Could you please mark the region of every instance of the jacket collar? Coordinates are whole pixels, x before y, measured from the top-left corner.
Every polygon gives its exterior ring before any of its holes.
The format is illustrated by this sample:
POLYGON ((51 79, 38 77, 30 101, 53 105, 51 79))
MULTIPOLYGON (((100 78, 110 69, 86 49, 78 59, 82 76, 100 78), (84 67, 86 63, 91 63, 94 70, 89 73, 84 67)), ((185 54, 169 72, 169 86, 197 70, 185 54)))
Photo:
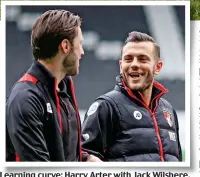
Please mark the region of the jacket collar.
MULTIPOLYGON (((55 85, 56 77, 46 68, 40 63, 38 61, 34 61, 33 63, 27 72, 29 74, 33 76, 43 84, 51 88, 51 86, 54 90, 55 85)), ((71 88, 71 84, 73 84, 73 82, 71 78, 72 77, 67 76, 60 82, 64 82, 65 83, 61 83, 59 84, 64 84, 64 87, 62 88, 63 92, 66 88, 66 91, 68 87, 71 88)))
MULTIPOLYGON (((115 89, 118 90, 119 90, 130 97, 138 101, 147 107, 144 102, 144 100, 142 94, 138 91, 131 91, 126 85, 121 75, 120 75, 116 77, 116 84, 115 89)), ((151 100, 150 104, 151 103, 157 100, 164 94, 168 92, 168 90, 163 86, 159 83, 157 82, 153 82, 153 88, 152 93, 151 100)))
MULTIPOLYGON (((27 72, 29 74, 36 78, 36 79, 47 87, 54 96, 56 87, 55 89, 56 79, 54 75, 53 77, 53 74, 41 64, 37 61, 34 61, 33 63, 27 72)), ((70 76, 66 76, 61 82, 63 82, 64 86, 62 90, 64 92, 65 92, 71 97, 77 113, 78 115, 78 107, 76 101, 74 85, 72 78, 70 76)))
POLYGON ((54 75, 53 77, 53 74, 41 64, 37 61, 34 61, 33 63, 27 72, 29 74, 33 76, 38 79, 41 83, 51 88, 51 87, 54 88, 55 81, 56 79, 54 75))
MULTIPOLYGON (((34 61, 33 63, 27 72, 29 74, 36 78, 38 78, 36 79, 48 88, 48 89, 54 92, 55 91, 56 77, 46 68, 40 63, 38 61, 34 61)), ((70 89, 74 89, 73 86, 73 81, 71 77, 67 76, 61 81, 60 85, 61 84, 65 85, 64 86, 62 89, 62 91, 64 91, 72 96, 71 94, 75 91, 70 89)))

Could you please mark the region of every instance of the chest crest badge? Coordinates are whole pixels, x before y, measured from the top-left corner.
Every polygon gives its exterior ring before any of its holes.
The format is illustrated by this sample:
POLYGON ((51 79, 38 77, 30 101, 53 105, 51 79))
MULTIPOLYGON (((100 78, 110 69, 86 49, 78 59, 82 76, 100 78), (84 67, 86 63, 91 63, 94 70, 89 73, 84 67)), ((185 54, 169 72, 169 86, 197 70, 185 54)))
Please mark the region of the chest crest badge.
POLYGON ((134 111, 133 114, 134 118, 138 120, 139 120, 143 117, 142 116, 141 112, 137 111, 134 111))
POLYGON ((164 116, 170 127, 174 126, 173 125, 173 121, 172 116, 170 112, 166 110, 163 110, 163 112, 164 116))

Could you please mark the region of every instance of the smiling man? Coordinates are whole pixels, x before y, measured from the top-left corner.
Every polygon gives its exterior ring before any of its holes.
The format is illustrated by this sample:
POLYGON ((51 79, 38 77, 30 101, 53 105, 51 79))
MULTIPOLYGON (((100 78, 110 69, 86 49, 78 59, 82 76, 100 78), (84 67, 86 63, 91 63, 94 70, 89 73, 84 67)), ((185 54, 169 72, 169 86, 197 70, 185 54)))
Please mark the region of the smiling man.
POLYGON ((146 34, 138 32, 131 32, 128 37, 122 50, 122 57, 119 62, 120 66, 120 74, 116 79, 115 89, 97 98, 86 113, 82 129, 83 149, 104 161, 182 161, 181 148, 179 140, 179 131, 177 115, 170 103, 161 97, 168 91, 162 85, 154 81, 155 75, 158 75, 162 68, 163 63, 160 59, 160 48, 156 43, 152 37, 146 34))

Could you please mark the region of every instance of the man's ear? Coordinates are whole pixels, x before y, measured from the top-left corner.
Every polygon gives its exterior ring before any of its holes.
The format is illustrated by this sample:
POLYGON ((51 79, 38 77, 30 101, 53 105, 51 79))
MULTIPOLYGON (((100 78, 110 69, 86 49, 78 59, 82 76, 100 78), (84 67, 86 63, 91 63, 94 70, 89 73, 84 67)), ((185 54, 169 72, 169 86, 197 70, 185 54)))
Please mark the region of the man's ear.
POLYGON ((162 68, 163 64, 163 62, 162 61, 158 61, 155 66, 154 70, 154 74, 157 75, 158 75, 162 68))
POLYGON ((70 40, 65 39, 63 40, 62 41, 59 46, 61 51, 65 54, 68 54, 70 52, 71 48, 72 47, 70 42, 68 41, 70 40))

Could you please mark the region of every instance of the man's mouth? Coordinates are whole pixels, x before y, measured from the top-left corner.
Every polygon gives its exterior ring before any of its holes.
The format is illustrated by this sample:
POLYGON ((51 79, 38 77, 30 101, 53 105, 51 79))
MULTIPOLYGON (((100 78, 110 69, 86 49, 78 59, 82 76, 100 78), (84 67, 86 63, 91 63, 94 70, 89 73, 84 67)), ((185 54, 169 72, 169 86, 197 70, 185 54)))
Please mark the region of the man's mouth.
POLYGON ((144 75, 142 74, 136 73, 132 73, 128 75, 131 76, 129 77, 136 79, 141 77, 142 76, 144 75))

